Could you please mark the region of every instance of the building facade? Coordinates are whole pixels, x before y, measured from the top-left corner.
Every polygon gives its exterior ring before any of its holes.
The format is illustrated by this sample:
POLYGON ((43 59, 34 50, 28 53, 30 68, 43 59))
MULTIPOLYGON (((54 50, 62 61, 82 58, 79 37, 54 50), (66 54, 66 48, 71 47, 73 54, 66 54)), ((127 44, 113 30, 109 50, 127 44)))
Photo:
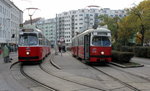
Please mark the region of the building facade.
POLYGON ((112 17, 119 16, 117 17, 122 17, 126 16, 126 14, 125 10, 111 10, 108 8, 99 9, 94 7, 95 8, 90 7, 90 8, 83 9, 73 10, 66 12, 61 13, 57 15, 56 19, 57 23, 57 40, 59 40, 63 38, 64 39, 67 46, 71 46, 72 39, 79 31, 80 33, 88 29, 93 27, 95 25, 99 25, 97 24, 101 21, 98 18, 98 16, 103 15, 107 15, 112 17))
MULTIPOLYGON (((33 26, 34 25, 38 28, 43 31, 43 33, 46 37, 46 38, 50 40, 52 45, 55 45, 56 41, 61 41, 65 42, 66 46, 71 46, 72 40, 73 37, 77 35, 77 33, 80 33, 88 29, 94 27, 92 26, 97 25, 101 22, 98 18, 98 16, 103 15, 107 15, 113 17, 117 17, 115 16, 122 17, 126 16, 126 11, 124 10, 111 10, 108 8, 99 9, 94 7, 95 8, 90 8, 92 7, 84 9, 72 10, 67 12, 63 12, 59 14, 56 14, 56 18, 50 19, 44 20, 46 19, 39 19, 38 21, 33 22, 33 26)), ((30 24, 30 21, 28 21, 28 24, 30 24)), ((34 19, 32 20, 34 21, 34 19)))
POLYGON ((12 44, 16 45, 18 42, 18 38, 19 26, 23 21, 23 13, 19 8, 14 5, 14 3, 9 0, 0 0, 0 45, 8 43, 9 44, 14 45, 12 44))
POLYGON ((51 42, 51 44, 52 48, 55 44, 56 36, 56 19, 54 18, 52 19, 42 20, 37 23, 36 26, 38 29, 42 30, 43 33, 46 38, 51 42))

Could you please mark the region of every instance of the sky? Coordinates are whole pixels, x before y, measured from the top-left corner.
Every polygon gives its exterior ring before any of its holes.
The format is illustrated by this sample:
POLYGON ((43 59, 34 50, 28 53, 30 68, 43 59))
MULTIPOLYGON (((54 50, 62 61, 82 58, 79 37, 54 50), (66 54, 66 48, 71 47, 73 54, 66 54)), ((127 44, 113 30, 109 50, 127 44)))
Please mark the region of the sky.
MULTIPOLYGON (((92 5, 96 5, 101 7, 98 8, 110 8, 111 10, 115 10, 127 8, 133 7, 136 4, 137 5, 142 1, 144 0, 11 0, 16 6, 24 12, 23 14, 24 20, 28 20, 29 18, 28 13, 29 15, 28 10, 27 8, 32 8, 30 7, 34 8, 38 8, 38 10, 36 10, 32 17, 33 18, 41 17, 46 19, 51 18, 55 18, 56 14, 58 14, 66 11, 66 12, 70 10, 75 10, 87 8, 87 6, 92 5)), ((33 13, 31 12, 35 11, 30 9, 29 12, 30 12, 33 13)))

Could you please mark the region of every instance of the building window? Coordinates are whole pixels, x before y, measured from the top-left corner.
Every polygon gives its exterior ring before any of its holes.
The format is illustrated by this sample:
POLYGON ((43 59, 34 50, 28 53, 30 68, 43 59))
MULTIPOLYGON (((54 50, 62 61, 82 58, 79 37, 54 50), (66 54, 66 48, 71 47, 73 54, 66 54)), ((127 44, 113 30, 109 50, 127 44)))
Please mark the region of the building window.
POLYGON ((80 25, 83 25, 83 23, 80 23, 80 25))
POLYGON ((79 27, 79 29, 82 29, 82 27, 79 27))
POLYGON ((83 16, 83 14, 78 15, 81 16, 83 16))
POLYGON ((81 20, 83 20, 83 18, 78 19, 81 20))

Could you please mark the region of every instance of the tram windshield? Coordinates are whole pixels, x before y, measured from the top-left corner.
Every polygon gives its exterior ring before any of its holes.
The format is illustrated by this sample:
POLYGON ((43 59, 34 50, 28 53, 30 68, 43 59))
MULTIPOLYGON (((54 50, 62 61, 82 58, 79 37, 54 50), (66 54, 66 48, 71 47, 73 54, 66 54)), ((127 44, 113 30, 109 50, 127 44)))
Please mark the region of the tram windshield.
POLYGON ((110 46, 111 44, 109 37, 103 36, 94 36, 92 39, 92 45, 97 46, 110 46))
POLYGON ((38 43, 38 39, 36 34, 22 34, 24 35, 20 35, 19 45, 23 46, 32 45, 37 45, 38 43))

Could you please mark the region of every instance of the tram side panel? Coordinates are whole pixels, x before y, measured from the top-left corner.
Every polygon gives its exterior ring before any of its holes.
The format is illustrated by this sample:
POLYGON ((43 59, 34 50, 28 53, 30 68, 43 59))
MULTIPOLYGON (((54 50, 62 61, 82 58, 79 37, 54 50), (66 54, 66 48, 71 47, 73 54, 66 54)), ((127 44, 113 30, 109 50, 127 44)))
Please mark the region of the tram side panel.
POLYGON ((72 46, 72 50, 71 48, 72 52, 73 57, 74 56, 77 56, 77 46, 72 46))
POLYGON ((50 52, 50 48, 48 47, 46 47, 46 57, 50 52))
POLYGON ((77 39, 73 39, 72 44, 72 49, 71 47, 72 54, 73 56, 78 57, 78 39, 76 38, 77 39))
POLYGON ((79 58, 84 59, 84 47, 85 46, 81 45, 79 46, 78 47, 78 56, 79 58))

